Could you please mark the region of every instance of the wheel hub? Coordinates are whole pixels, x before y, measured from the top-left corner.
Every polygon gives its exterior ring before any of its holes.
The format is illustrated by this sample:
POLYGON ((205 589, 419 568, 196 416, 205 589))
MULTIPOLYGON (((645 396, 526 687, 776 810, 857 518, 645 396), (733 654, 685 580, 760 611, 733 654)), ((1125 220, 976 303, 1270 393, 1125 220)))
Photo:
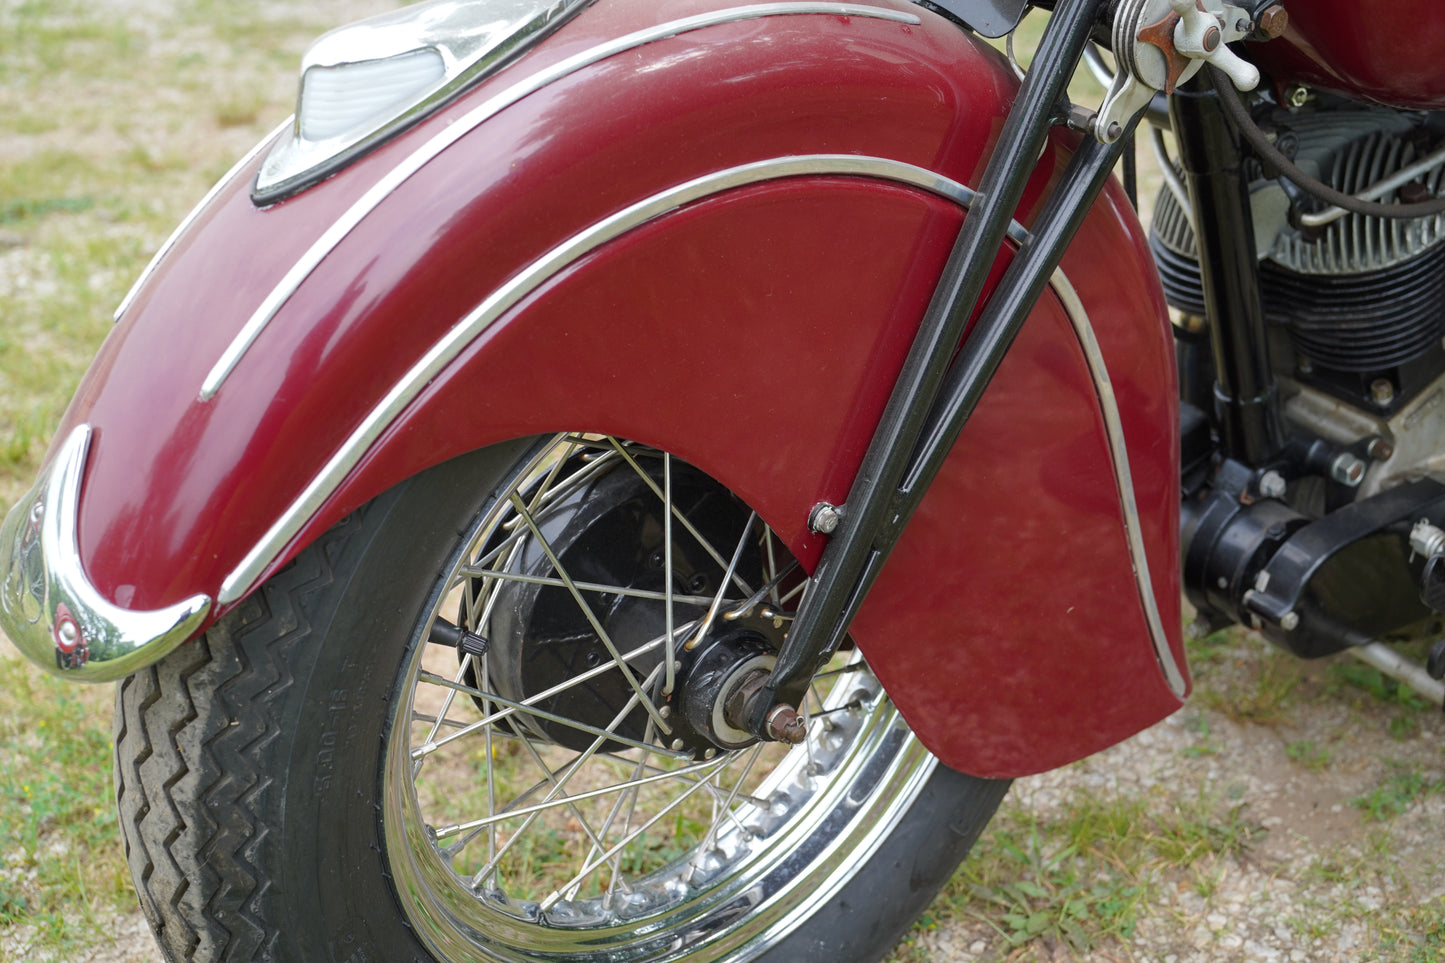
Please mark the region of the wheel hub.
MULTIPOLYGON (((735 544, 748 522, 749 511, 711 478, 684 465, 672 469, 672 563, 674 682, 671 693, 664 691, 665 638, 667 631, 665 515, 656 493, 662 485, 662 466, 643 464, 648 480, 633 470, 612 470, 538 512, 534 521, 548 548, 533 534, 523 535, 497 567, 517 577, 498 588, 487 630, 490 684, 503 697, 620 737, 704 754, 751 745, 757 738, 729 723, 726 703, 771 668, 781 633, 769 621, 723 617, 744 595, 736 583, 730 585, 711 627, 699 640, 696 634, 728 572, 687 530, 691 528, 711 544, 735 544), (634 682, 646 692, 669 731, 664 731, 640 701, 634 682), (547 694, 579 676, 591 674, 587 681, 547 694), (570 585, 560 583, 557 564, 570 575, 570 585), (575 604, 580 594, 587 611, 575 604)), ((598 737, 581 729, 530 714, 516 719, 517 732, 585 753, 598 737)), ((733 574, 751 587, 762 583, 762 553, 755 543, 743 550, 733 574)), ((600 752, 619 752, 627 744, 616 740, 603 742, 600 752)))

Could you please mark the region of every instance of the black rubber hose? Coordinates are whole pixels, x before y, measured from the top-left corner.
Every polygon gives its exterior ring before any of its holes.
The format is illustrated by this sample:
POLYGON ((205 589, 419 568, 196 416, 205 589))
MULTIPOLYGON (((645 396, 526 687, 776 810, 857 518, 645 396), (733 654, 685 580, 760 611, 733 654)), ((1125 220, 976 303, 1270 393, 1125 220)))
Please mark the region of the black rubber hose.
POLYGON ((1255 152, 1279 171, 1281 175, 1307 192, 1334 206, 1363 215, 1394 219, 1411 219, 1445 214, 1445 197, 1436 197, 1428 201, 1406 204, 1386 204, 1364 200, 1345 194, 1322 182, 1299 168, 1270 141, 1252 120, 1227 75, 1211 64, 1208 68, 1213 85, 1218 93, 1223 107, 1255 152))

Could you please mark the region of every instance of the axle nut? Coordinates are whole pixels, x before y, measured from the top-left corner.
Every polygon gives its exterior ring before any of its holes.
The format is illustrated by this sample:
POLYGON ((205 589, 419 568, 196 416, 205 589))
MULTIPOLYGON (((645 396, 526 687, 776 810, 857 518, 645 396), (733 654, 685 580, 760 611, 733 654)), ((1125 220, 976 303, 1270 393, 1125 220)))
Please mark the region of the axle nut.
POLYGON ((766 722, 769 736, 776 741, 791 745, 801 744, 806 737, 806 725, 793 707, 786 705, 777 705, 769 712, 766 722))

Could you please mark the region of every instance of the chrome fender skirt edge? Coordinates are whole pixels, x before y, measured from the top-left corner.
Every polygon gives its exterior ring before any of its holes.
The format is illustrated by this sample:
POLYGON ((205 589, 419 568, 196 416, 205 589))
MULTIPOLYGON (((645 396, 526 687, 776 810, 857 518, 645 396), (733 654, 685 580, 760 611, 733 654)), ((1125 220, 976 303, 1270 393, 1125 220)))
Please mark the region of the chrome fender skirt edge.
POLYGON ((92 585, 81 564, 77 535, 79 500, 91 435, 88 424, 73 429, 33 488, 15 505, 0 528, 0 549, 4 549, 4 579, 0 586, 0 626, 22 654, 51 673, 74 681, 113 682, 159 660, 199 630, 214 605, 212 598, 199 594, 161 610, 135 612, 109 602, 92 585))

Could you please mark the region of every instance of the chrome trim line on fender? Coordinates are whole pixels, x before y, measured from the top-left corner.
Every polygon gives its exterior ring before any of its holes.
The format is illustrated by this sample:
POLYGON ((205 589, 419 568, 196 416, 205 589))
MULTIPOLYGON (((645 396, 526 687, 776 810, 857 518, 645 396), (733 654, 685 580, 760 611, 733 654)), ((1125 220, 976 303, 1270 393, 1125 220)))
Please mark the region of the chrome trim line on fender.
POLYGON ((1130 555, 1136 578, 1136 584, 1159 666, 1174 694, 1182 699, 1187 693, 1187 683, 1170 647, 1161 619, 1149 569, 1119 409, 1106 364, 1081 299, 1063 272, 1058 268, 1050 279, 1050 284, 1059 298, 1072 325, 1092 376, 1105 424, 1130 555))
POLYGON ((217 600, 225 605, 244 596, 266 568, 335 490, 391 422, 475 338, 514 305, 573 262, 611 240, 655 218, 684 205, 731 189, 782 178, 813 175, 852 175, 881 178, 906 183, 955 200, 967 207, 975 192, 923 168, 885 159, 848 155, 807 155, 760 161, 700 177, 636 203, 574 235, 519 272, 450 329, 373 408, 313 480, 223 583, 217 600))
MULTIPOLYGON (((854 155, 807 155, 762 161, 706 175, 643 200, 573 236, 521 271, 449 330, 378 403, 314 479, 224 582, 217 600, 226 605, 244 596, 264 571, 339 486, 383 432, 438 374, 490 325, 555 274, 612 239, 681 206, 732 189, 776 179, 801 176, 861 176, 907 184, 970 207, 976 191, 927 169, 889 159, 854 155)), ((1064 308, 1088 365, 1103 414, 1130 557, 1156 658, 1171 689, 1182 696, 1186 685, 1164 632, 1150 576, 1118 407, 1104 360, 1081 300, 1060 268, 1049 281, 1064 308)), ((1030 236, 1016 221, 1009 226, 1009 238, 1020 245, 1030 236)))
POLYGON ((724 9, 649 27, 582 51, 530 76, 494 96, 443 129, 387 173, 320 236, 261 303, 204 379, 199 396, 203 402, 212 399, 252 344, 301 284, 359 223, 417 171, 486 120, 525 97, 592 64, 637 47, 715 25, 773 16, 810 14, 872 18, 914 25, 922 24, 921 18, 911 13, 860 4, 832 2, 782 2, 724 9))
POLYGON ((0 546, 6 549, 4 581, 0 588, 0 624, 19 651, 46 670, 65 679, 104 683, 120 679, 158 660, 192 635, 211 609, 211 599, 201 594, 161 610, 131 611, 112 604, 89 582, 80 559, 77 530, 79 498, 92 430, 83 424, 72 431, 32 490, 15 505, 0 528, 0 546))
POLYGON ((288 118, 251 148, 233 167, 214 184, 200 202, 196 204, 156 252, 114 312, 113 320, 118 322, 136 298, 142 286, 155 272, 165 255, 169 252, 202 212, 227 184, 244 169, 248 168, 268 145, 292 124, 294 118, 288 118))

